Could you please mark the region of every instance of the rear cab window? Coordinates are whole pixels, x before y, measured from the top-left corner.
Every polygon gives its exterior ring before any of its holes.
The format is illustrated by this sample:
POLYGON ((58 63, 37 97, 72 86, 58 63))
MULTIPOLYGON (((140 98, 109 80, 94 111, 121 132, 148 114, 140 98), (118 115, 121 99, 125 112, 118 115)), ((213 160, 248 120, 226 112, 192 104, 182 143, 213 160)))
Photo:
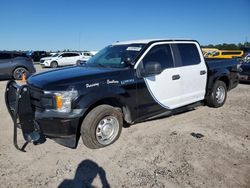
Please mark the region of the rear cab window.
POLYGON ((201 62, 201 58, 197 47, 196 44, 192 43, 177 43, 176 45, 179 52, 180 59, 181 63, 181 66, 185 66, 196 65, 200 63, 201 62))

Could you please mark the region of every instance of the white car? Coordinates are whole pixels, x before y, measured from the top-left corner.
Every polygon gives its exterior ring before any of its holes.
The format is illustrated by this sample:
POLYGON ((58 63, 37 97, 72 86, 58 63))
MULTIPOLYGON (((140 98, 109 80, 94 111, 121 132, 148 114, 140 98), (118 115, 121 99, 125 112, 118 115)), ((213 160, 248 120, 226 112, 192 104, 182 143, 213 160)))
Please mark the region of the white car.
POLYGON ((57 68, 59 66, 63 66, 76 65, 78 60, 82 58, 82 56, 83 56, 81 52, 63 52, 54 55, 50 57, 41 58, 40 63, 41 66, 44 67, 48 67, 57 68))
POLYGON ((86 62, 87 61, 99 51, 85 51, 80 54, 82 54, 81 58, 77 61, 77 65, 79 65, 86 62))

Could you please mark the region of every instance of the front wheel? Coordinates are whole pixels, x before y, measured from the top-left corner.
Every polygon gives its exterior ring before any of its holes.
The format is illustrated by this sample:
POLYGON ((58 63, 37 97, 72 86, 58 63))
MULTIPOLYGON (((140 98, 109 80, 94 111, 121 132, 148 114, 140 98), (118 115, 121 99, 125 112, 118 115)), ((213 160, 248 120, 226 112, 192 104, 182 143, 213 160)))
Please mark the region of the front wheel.
POLYGON ((28 72, 27 70, 28 69, 26 69, 22 67, 20 67, 16 68, 13 72, 13 78, 16 80, 21 80, 23 75, 24 73, 26 77, 28 72))
POLYGON ((77 66, 80 66, 81 65, 81 61, 79 60, 77 60, 76 63, 77 66))
POLYGON ((81 135, 84 145, 88 147, 88 148, 95 149, 104 147, 109 145, 115 142, 119 137, 120 136, 123 125, 123 117, 121 111, 111 106, 107 105, 101 105, 96 107, 88 113, 86 117, 85 117, 81 126, 81 135))
POLYGON ((51 68, 57 68, 58 67, 58 63, 55 61, 51 62, 51 66, 50 64, 51 68))
POLYGON ((207 101, 206 100, 208 106, 216 108, 223 106, 226 100, 227 96, 227 89, 226 85, 223 81, 217 80, 214 85, 213 88, 212 93, 208 96, 207 101))

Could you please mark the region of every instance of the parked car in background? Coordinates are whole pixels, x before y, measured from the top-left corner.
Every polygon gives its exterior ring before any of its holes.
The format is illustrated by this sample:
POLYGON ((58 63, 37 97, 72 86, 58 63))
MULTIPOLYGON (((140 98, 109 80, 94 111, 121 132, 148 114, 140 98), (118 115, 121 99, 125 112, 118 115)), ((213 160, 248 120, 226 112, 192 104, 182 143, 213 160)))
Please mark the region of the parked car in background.
POLYGON ((82 64, 89 60, 89 59, 97 53, 97 51, 85 51, 83 52, 82 53, 82 58, 77 61, 77 65, 81 65, 82 64))
POLYGON ((50 52, 47 57, 48 57, 55 56, 53 55, 60 53, 58 52, 50 52))
POLYGON ((241 82, 250 82, 250 62, 244 61, 246 62, 243 62, 240 66, 239 71, 239 76, 240 74, 239 79, 241 82))
POLYGON ((36 72, 36 70, 33 64, 33 63, 32 59, 28 57, 25 53, 14 52, 0 51, 0 80, 6 80, 14 78, 14 79, 19 80, 21 79, 23 74, 27 74, 25 75, 31 74, 36 72))
POLYGON ((250 53, 248 53, 248 55, 247 53, 243 59, 244 62, 249 63, 250 63, 250 53))
POLYGON ((34 62, 39 62, 41 58, 49 56, 49 55, 50 54, 45 51, 31 51, 26 54, 30 57, 31 57, 34 62))
POLYGON ((62 53, 58 53, 50 57, 41 58, 40 63, 41 66, 44 67, 49 67, 56 68, 60 66, 63 66, 76 65, 78 60, 82 58, 82 56, 81 52, 60 52, 62 53))
POLYGON ((205 58, 211 54, 216 53, 214 52, 219 51, 219 49, 215 48, 202 48, 202 51, 203 55, 205 58))
POLYGON ((214 51, 214 52, 208 55, 206 55, 206 58, 221 59, 225 59, 238 58, 242 58, 244 54, 245 53, 241 50, 217 50, 219 51, 214 51))

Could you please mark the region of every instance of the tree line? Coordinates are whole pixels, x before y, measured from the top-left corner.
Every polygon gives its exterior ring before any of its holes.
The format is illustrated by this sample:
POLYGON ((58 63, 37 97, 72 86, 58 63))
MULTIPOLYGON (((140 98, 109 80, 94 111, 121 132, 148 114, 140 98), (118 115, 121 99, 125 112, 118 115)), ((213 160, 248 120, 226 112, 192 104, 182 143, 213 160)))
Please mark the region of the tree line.
POLYGON ((216 48, 222 50, 241 50, 245 48, 250 48, 250 42, 247 42, 243 43, 237 43, 239 44, 229 43, 218 44, 212 45, 214 44, 203 45, 200 47, 205 48, 216 48))

